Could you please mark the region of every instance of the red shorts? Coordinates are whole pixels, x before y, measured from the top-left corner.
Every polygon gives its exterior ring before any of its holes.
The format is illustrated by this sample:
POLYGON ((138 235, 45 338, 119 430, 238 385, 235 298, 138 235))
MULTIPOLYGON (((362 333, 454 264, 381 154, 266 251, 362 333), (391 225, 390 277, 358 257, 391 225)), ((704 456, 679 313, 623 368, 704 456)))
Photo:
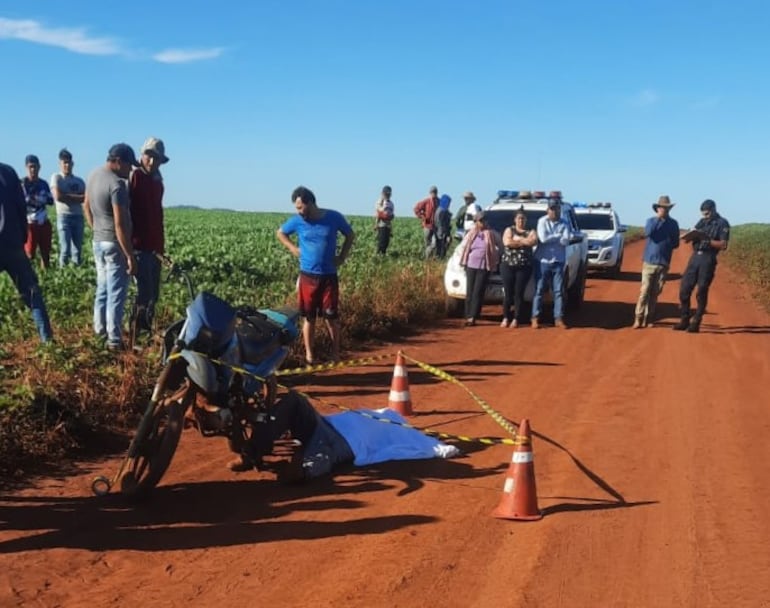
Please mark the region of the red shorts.
POLYGON ((47 219, 43 224, 33 223, 28 223, 27 238, 24 248, 25 252, 29 258, 33 258, 38 247, 39 247, 42 256, 47 259, 50 255, 52 243, 52 225, 47 219))
POLYGON ((301 315, 306 318, 311 319, 321 316, 327 319, 336 319, 338 315, 339 292, 338 279, 337 275, 313 275, 300 273, 298 283, 298 307, 301 315))

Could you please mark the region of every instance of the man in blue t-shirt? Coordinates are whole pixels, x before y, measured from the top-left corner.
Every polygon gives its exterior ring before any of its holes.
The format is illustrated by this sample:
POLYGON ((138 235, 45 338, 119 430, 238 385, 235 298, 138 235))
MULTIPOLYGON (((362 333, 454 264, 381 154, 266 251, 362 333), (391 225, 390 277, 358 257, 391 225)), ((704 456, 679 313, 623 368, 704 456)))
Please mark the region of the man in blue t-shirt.
POLYGON ((298 213, 286 221, 277 231, 277 239, 293 255, 299 258, 300 272, 298 283, 298 304, 300 313, 305 319, 302 330, 305 349, 306 362, 312 365, 314 361, 313 342, 316 318, 324 316, 332 344, 332 359, 338 362, 340 355, 340 324, 338 312, 339 294, 337 268, 347 259, 354 240, 354 232, 344 216, 337 211, 318 208, 313 191, 301 186, 293 191, 291 199, 298 213), (337 232, 344 236, 342 247, 337 255, 337 232), (294 234, 298 235, 296 246, 290 237, 294 234))

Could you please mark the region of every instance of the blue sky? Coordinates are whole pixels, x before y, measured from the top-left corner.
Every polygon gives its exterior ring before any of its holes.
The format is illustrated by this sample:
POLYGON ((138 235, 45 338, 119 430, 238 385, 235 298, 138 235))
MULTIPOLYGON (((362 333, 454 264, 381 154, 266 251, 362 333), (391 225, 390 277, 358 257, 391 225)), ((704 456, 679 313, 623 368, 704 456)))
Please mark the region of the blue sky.
POLYGON ((118 5, 72 0, 61 3, 5 3, 0 10, 0 62, 7 74, 1 99, 0 158, 22 172, 26 153, 38 154, 45 179, 57 169, 57 151, 65 145, 75 154, 75 172, 83 177, 103 161, 110 144, 125 140, 137 150, 150 134, 164 139, 171 162, 164 166, 167 205, 185 204, 259 211, 291 211, 290 192, 299 183, 314 189, 320 204, 351 214, 370 214, 382 184, 391 184, 397 214, 405 216, 433 183, 452 197, 455 210, 464 190, 473 190, 482 204, 491 201, 497 189, 561 189, 568 200, 613 201, 625 223, 642 224, 660 194, 668 194, 677 205, 672 214, 685 227, 697 221, 700 201, 711 197, 731 223, 770 222, 770 127, 768 116, 770 93, 770 4, 763 1, 646 1, 392 0, 386 3, 363 0, 277 0, 169 3, 138 1, 118 5))

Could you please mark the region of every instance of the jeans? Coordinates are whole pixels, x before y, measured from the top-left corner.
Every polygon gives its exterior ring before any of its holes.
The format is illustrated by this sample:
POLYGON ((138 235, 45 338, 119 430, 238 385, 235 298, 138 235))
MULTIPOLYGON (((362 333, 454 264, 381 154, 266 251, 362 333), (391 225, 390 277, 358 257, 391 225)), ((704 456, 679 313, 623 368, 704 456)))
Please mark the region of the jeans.
POLYGON ((562 319, 563 315, 563 292, 564 262, 534 261, 534 268, 536 287, 533 303, 532 318, 538 320, 541 312, 543 295, 552 287, 554 303, 554 320, 562 319))
POLYGON ((136 307, 140 329, 151 330, 155 307, 159 298, 161 271, 161 263, 153 251, 136 251, 137 263, 137 272, 136 276, 137 284, 136 307))
POLYGON ((424 256, 426 260, 434 256, 436 247, 435 238, 435 230, 433 227, 427 228, 423 227, 424 243, 424 256))
POLYGON ((80 266, 82 262, 82 249, 84 230, 84 217, 81 215, 69 214, 62 214, 57 216, 57 225, 59 245, 59 266, 64 268, 71 259, 75 266, 80 266))
POLYGON ((377 227, 377 253, 382 255, 386 254, 389 245, 391 234, 391 227, 377 227))
POLYGON ((48 315, 36 275, 26 254, 22 248, 17 248, 9 251, 0 249, 0 272, 6 271, 10 276, 25 305, 31 310, 32 316, 42 342, 49 342, 52 338, 52 332, 48 315))
POLYGON ((121 329, 129 281, 127 261, 118 243, 106 241, 93 242, 93 249, 97 278, 96 292, 94 303, 93 325, 95 334, 107 337, 108 346, 117 347, 122 346, 122 334, 121 329))

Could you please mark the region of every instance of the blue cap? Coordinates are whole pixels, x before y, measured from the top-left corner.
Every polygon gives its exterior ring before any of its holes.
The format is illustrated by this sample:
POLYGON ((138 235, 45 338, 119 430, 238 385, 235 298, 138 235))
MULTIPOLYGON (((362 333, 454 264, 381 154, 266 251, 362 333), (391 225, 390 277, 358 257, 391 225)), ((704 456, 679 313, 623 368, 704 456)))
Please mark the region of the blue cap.
POLYGON ((30 154, 25 157, 25 164, 26 166, 31 165, 35 165, 40 166, 40 162, 38 157, 34 154, 30 154))

